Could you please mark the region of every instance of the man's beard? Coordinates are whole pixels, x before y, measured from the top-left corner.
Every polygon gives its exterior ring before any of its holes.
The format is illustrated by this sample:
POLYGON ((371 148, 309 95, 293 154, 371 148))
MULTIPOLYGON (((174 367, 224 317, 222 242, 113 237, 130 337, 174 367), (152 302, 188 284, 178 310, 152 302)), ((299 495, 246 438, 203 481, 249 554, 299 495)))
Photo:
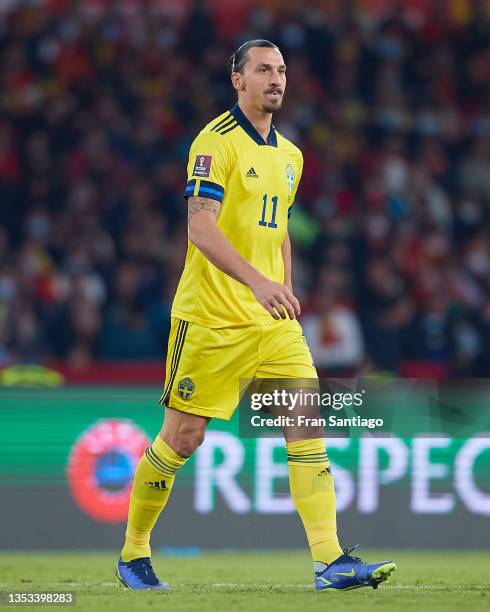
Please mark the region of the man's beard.
POLYGON ((264 103, 262 108, 263 112, 265 112, 273 114, 281 109, 282 105, 282 98, 277 104, 265 103, 264 103))

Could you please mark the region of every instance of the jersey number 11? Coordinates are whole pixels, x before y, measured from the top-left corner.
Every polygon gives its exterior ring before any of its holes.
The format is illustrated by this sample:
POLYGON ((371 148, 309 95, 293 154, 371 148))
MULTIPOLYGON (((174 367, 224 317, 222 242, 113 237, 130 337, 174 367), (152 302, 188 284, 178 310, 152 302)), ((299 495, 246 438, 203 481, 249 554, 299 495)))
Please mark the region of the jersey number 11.
POLYGON ((263 194, 263 199, 262 216, 258 223, 259 226, 265 226, 273 228, 277 228, 277 225, 275 221, 278 201, 278 196, 274 196, 271 198, 272 202, 272 212, 271 221, 267 222, 265 219, 266 215, 267 203, 267 194, 263 194))

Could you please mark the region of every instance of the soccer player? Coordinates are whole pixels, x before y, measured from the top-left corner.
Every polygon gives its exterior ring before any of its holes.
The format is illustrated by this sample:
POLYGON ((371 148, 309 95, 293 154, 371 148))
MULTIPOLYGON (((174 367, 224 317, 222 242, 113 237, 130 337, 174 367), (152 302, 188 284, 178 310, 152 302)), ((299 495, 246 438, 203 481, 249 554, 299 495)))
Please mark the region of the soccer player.
MULTIPOLYGON (((287 224, 302 172, 303 160, 300 150, 274 129, 271 116, 281 108, 286 85, 286 66, 277 46, 266 40, 251 40, 242 45, 230 59, 231 81, 239 99, 235 106, 206 125, 191 145, 185 194, 188 204, 188 248, 184 270, 173 302, 165 385, 160 403, 166 407, 163 427, 137 465, 130 502, 126 537, 115 575, 126 588, 168 590, 168 586, 157 578, 151 565, 150 534, 170 495, 177 472, 204 440, 206 427, 211 418, 230 419, 239 401, 239 379, 300 379, 318 384, 317 375, 299 323, 300 305, 293 292, 291 280, 291 249, 287 224)), ((305 528, 314 564, 316 589, 348 589, 370 585, 376 587, 397 567, 392 562, 366 563, 341 548, 337 539, 335 490, 322 432, 313 429, 301 439, 285 434, 292 499, 305 528)))

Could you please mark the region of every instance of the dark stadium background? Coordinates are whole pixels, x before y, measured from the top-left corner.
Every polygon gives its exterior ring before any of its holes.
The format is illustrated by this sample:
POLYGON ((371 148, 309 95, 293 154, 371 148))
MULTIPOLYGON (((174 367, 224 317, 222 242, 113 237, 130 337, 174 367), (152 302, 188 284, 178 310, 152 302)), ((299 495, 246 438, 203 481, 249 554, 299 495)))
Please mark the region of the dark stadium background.
MULTIPOLYGON (((203 125, 235 103, 225 64, 238 44, 253 37, 268 38, 280 46, 289 68, 284 108, 274 121, 277 129, 303 149, 304 171, 290 226, 294 255, 293 284, 304 310, 301 321, 318 369, 324 374, 455 381, 487 377, 490 369, 490 2, 481 0, 319 0, 311 2, 270 0, 146 0, 25 1, 0 1, 0 481, 2 524, 0 548, 118 548, 134 466, 146 437, 153 438, 161 423, 161 409, 157 404, 163 381, 170 306, 183 264, 186 246, 185 172, 189 145, 203 125)), ((330 441, 329 452, 338 484, 341 532, 347 543, 396 547, 484 547, 489 545, 490 467, 488 439, 462 435, 458 440, 434 444, 430 470, 421 445, 405 439, 381 451, 379 463, 361 463, 367 449, 347 440, 330 441), (467 459, 479 443, 482 453, 467 459)), ((261 484, 270 472, 259 470, 255 442, 239 440, 231 424, 215 423, 208 441, 182 472, 164 518, 156 529, 154 546, 191 546, 264 547, 305 546, 304 533, 291 507, 284 512, 261 484), (249 497, 232 488, 210 493, 205 481, 214 467, 211 447, 244 464, 236 480, 249 497)), ((283 497, 287 488, 285 460, 272 450, 283 497)))
POLYGON ((481 1, 391 2, 189 2, 162 0, 151 2, 50 2, 3 2, 0 38, 1 75, 0 148, 0 363, 57 359, 79 366, 96 360, 163 359, 171 302, 182 266, 186 243, 185 168, 189 144, 204 124, 234 103, 225 63, 240 41, 259 35, 278 43, 288 62, 288 87, 283 110, 275 120, 278 130, 298 144, 304 153, 304 172, 290 230, 294 245, 294 287, 304 307, 303 323, 318 366, 325 370, 371 368, 400 372, 412 362, 424 363, 421 371, 439 370, 446 375, 487 376, 490 364, 490 201, 489 26, 487 4, 481 1))

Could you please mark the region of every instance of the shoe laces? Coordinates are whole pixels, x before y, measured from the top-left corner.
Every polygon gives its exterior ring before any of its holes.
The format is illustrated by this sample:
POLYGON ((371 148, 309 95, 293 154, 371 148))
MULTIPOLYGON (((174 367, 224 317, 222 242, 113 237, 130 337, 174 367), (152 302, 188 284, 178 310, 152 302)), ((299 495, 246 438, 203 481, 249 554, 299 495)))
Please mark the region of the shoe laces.
POLYGON ((343 554, 339 561, 344 562, 353 562, 357 563, 361 562, 362 564, 362 560, 360 557, 356 557, 349 554, 360 546, 356 545, 350 549, 347 548, 343 549, 343 554))
POLYGON ((135 559, 129 562, 128 565, 135 574, 146 584, 151 585, 155 585, 159 583, 159 581, 152 567, 151 560, 148 556, 145 558, 141 558, 135 559))

